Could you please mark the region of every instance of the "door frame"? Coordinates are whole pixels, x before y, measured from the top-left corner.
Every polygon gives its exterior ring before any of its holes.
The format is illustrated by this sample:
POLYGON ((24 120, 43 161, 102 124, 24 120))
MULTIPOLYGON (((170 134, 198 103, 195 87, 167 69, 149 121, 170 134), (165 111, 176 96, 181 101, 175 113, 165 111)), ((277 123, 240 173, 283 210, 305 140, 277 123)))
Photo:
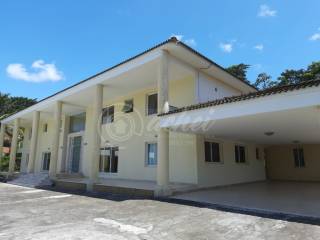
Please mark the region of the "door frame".
POLYGON ((82 173, 82 167, 83 151, 83 147, 84 131, 80 131, 82 132, 77 132, 68 134, 67 139, 67 151, 65 167, 67 173, 72 173, 71 167, 72 163, 72 151, 71 144, 72 138, 81 136, 80 137, 82 138, 81 145, 80 154, 79 165, 79 169, 78 173, 82 173))

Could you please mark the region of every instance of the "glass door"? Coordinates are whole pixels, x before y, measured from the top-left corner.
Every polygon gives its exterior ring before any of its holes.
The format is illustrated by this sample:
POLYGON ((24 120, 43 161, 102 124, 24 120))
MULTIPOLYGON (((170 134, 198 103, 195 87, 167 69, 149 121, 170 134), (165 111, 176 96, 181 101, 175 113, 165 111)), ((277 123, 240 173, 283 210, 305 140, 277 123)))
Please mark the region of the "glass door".
POLYGON ((82 155, 82 134, 71 134, 69 135, 68 158, 68 172, 73 173, 79 173, 80 171, 80 167, 82 155))

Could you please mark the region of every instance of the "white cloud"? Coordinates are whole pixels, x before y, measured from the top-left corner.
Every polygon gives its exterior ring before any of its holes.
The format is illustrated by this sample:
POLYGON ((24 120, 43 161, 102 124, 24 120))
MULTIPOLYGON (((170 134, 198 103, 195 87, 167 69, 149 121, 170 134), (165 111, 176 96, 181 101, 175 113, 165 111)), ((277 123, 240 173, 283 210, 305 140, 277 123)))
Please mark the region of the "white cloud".
POLYGON ((259 17, 272 17, 276 16, 277 11, 276 10, 272 10, 268 5, 260 5, 260 8, 258 14, 259 17))
POLYGON ((196 43, 195 39, 191 38, 190 39, 186 39, 184 42, 188 45, 192 46, 196 46, 197 43, 196 43))
POLYGON ((12 78, 24 81, 37 83, 44 82, 49 82, 47 81, 55 82, 59 81, 63 79, 63 73, 56 68, 55 64, 51 63, 51 64, 46 63, 42 60, 37 60, 32 63, 30 70, 27 70, 23 64, 17 63, 13 63, 8 65, 6 69, 8 76, 12 78))
POLYGON ((262 51, 264 49, 264 45, 262 44, 258 44, 253 47, 253 48, 257 50, 262 51))
POLYGON ((308 39, 312 41, 316 41, 320 40, 320 33, 316 33, 312 35, 312 36, 308 39))
POLYGON ((173 34, 169 37, 173 37, 177 38, 178 41, 182 41, 182 40, 184 36, 182 35, 177 34, 173 34))
POLYGON ((223 51, 227 53, 231 53, 233 49, 233 44, 231 43, 220 43, 220 45, 219 45, 222 51, 223 51))
POLYGON ((176 37, 178 41, 182 41, 188 45, 192 46, 196 46, 197 44, 194 38, 184 39, 184 35, 174 34, 172 34, 171 37, 176 37))

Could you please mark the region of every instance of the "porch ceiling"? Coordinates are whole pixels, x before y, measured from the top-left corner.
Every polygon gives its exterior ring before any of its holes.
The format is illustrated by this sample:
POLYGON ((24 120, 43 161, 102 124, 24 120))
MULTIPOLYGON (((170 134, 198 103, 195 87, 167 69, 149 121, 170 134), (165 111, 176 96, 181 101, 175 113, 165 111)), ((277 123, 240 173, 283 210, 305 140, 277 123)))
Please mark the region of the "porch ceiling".
POLYGON ((245 100, 237 102, 208 107, 172 114, 162 116, 160 122, 160 126, 176 131, 203 134, 209 137, 259 143, 264 144, 290 144, 294 142, 309 143, 320 143, 320 87, 311 87, 311 88, 262 97, 261 98, 245 100))
MULTIPOLYGON (((100 84, 104 85, 103 94, 103 101, 106 102, 110 100, 115 100, 120 97, 136 93, 143 90, 156 88, 158 74, 159 58, 153 60, 131 70, 101 81, 100 84)), ((88 87, 73 94, 63 97, 58 100, 63 102, 62 113, 69 115, 74 115, 85 111, 87 107, 91 106, 95 95, 94 87, 88 87)), ((177 62, 171 62, 169 70, 169 77, 170 81, 182 79, 193 74, 191 70, 183 65, 181 65, 177 62)), ((54 102, 38 107, 37 111, 40 111, 42 120, 48 119, 53 117, 54 107, 54 102)), ((20 117, 22 126, 31 124, 32 120, 32 112, 27 112, 20 117)))
POLYGON ((263 144, 291 144, 297 141, 301 143, 320 143, 320 110, 316 107, 309 107, 305 108, 260 114, 234 118, 212 121, 207 122, 201 126, 192 124, 182 126, 172 129, 184 132, 191 132, 206 135, 206 136, 221 139, 225 139, 263 144), (268 132, 273 132, 274 134, 270 136, 265 135, 268 132))

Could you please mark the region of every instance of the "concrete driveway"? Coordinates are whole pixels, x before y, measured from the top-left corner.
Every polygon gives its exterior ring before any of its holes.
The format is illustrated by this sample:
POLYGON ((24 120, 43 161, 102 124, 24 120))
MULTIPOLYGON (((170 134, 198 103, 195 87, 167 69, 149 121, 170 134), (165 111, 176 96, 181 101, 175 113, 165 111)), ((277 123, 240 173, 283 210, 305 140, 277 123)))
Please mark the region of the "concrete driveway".
POLYGON ((255 240, 262 239, 319 239, 320 233, 319 226, 258 217, 203 208, 151 200, 126 199, 119 197, 109 196, 108 199, 103 199, 22 187, 0 183, 0 239, 99 239, 117 240, 132 239, 155 239, 159 240, 172 239, 216 239, 237 239, 255 240))
POLYGON ((320 219, 320 206, 319 202, 320 196, 320 182, 315 182, 262 181, 264 182, 259 182, 220 187, 177 195, 174 198, 219 205, 223 206, 255 211, 260 212, 280 213, 308 218, 316 218, 320 219))

